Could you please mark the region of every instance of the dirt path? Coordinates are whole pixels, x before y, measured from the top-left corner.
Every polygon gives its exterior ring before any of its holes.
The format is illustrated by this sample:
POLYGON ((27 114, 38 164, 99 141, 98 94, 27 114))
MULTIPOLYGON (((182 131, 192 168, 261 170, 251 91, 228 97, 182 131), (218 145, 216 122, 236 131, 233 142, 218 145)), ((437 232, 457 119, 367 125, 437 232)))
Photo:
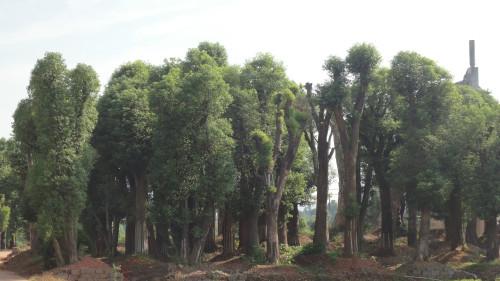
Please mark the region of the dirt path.
MULTIPOLYGON (((5 281, 27 281, 27 279, 21 277, 11 272, 3 270, 0 269, 0 280, 5 281)), ((0 265, 2 264, 4 260, 10 253, 10 251, 0 251, 0 265)))

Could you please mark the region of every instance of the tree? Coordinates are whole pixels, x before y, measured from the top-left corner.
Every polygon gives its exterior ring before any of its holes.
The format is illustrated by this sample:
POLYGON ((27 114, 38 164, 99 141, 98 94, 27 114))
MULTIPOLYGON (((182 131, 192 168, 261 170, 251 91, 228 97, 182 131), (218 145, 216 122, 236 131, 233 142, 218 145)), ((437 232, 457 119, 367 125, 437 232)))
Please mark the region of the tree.
POLYGON ((361 119, 363 112, 366 95, 373 72, 380 60, 380 56, 377 51, 373 46, 366 44, 360 44, 352 47, 349 51, 345 62, 336 57, 332 57, 327 60, 324 67, 328 72, 331 78, 330 91, 332 91, 334 104, 333 109, 335 124, 338 129, 341 147, 341 151, 343 159, 342 168, 344 172, 345 179, 344 194, 343 198, 345 207, 344 212, 345 219, 344 242, 344 256, 350 256, 357 255, 358 251, 358 239, 357 235, 358 221, 358 208, 356 200, 356 169, 358 153, 359 131, 361 119), (347 85, 347 76, 346 67, 355 77, 355 85, 350 92, 347 85), (345 102, 349 97, 353 104, 345 102))
POLYGON ((360 144, 364 152, 365 161, 371 166, 375 175, 375 183, 379 190, 381 207, 381 222, 380 255, 390 255, 394 254, 393 247, 394 236, 392 208, 392 188, 390 180, 388 176, 391 153, 397 145, 397 137, 396 133, 398 124, 393 112, 394 102, 394 97, 390 83, 389 70, 383 68, 377 70, 373 78, 373 83, 368 95, 361 123, 360 134, 360 144))
MULTIPOLYGON (((99 117, 93 137, 93 144, 102 158, 107 159, 112 166, 116 167, 127 175, 127 179, 134 192, 135 199, 133 215, 134 221, 134 244, 129 243, 128 247, 133 247, 133 253, 147 253, 146 205, 148 188, 147 179, 147 166, 152 153, 151 143, 154 115, 150 109, 148 84, 151 67, 139 60, 122 66, 114 72, 97 106, 99 117)), ((131 223, 130 218, 127 225, 131 223)))
POLYGON ((312 116, 310 124, 308 124, 307 129, 304 133, 305 138, 311 150, 314 168, 314 183, 317 189, 316 210, 315 227, 313 241, 315 246, 325 251, 328 244, 328 220, 327 207, 329 183, 329 161, 333 155, 334 149, 332 143, 333 130, 330 130, 333 114, 328 88, 320 88, 313 97, 312 84, 306 84, 307 96, 312 116))
POLYGON ((95 102, 99 84, 95 71, 88 65, 78 64, 75 69, 68 71, 60 54, 54 53, 47 53, 43 59, 38 60, 32 72, 30 83, 28 89, 32 103, 31 107, 36 136, 36 150, 33 154, 33 165, 28 174, 28 191, 33 197, 38 199, 35 205, 38 226, 53 245, 56 255, 56 259, 59 264, 76 262, 78 258, 77 245, 77 225, 79 216, 85 202, 85 189, 87 185, 88 175, 92 166, 94 153, 89 143, 90 136, 95 124, 96 118, 95 102))
POLYGON ((231 101, 228 86, 224 80, 223 69, 207 51, 200 47, 189 50, 184 61, 169 63, 167 73, 154 86, 151 99, 157 116, 153 141, 152 175, 155 199, 154 203, 159 212, 173 220, 173 234, 176 238, 181 258, 190 263, 199 263, 209 230, 214 222, 212 215, 216 208, 223 208, 226 198, 234 186, 235 172, 232 156, 233 141, 230 137, 232 133, 230 125, 224 114, 231 101), (162 203, 173 202, 172 208, 164 208, 162 203))
POLYGON ((407 204, 409 212, 408 227, 408 245, 415 247, 417 240, 417 204, 416 197, 418 182, 417 178, 420 172, 425 170, 426 162, 426 156, 421 153, 427 137, 435 133, 436 129, 447 115, 449 93, 453 90, 448 73, 431 60, 413 52, 401 52, 393 58, 390 72, 393 88, 399 97, 396 115, 401 123, 400 135, 402 140, 402 146, 398 147, 397 155, 394 159, 394 167, 398 165, 397 171, 398 183, 405 187, 407 204))

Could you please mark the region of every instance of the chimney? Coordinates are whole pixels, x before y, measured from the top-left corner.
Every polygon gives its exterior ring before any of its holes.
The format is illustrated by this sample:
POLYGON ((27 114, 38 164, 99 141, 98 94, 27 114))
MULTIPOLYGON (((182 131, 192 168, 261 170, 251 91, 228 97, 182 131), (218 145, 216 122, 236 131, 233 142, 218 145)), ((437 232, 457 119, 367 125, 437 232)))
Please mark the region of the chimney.
POLYGON ((469 53, 470 67, 473 68, 475 67, 475 41, 473 40, 469 40, 469 53))

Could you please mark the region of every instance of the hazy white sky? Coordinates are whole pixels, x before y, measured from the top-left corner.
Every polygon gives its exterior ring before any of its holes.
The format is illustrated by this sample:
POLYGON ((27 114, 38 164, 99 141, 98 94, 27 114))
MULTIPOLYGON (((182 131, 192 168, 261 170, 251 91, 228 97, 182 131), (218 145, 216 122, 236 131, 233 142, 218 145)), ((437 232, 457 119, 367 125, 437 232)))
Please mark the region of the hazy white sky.
POLYGON ((80 61, 92 65, 100 76, 101 84, 105 84, 113 70, 121 64, 131 60, 142 59, 154 64, 160 64, 164 58, 183 57, 187 49, 195 46, 201 41, 218 41, 227 48, 230 63, 241 64, 259 52, 270 52, 287 66, 289 77, 298 82, 321 82, 326 78, 321 67, 325 58, 332 54, 344 56, 348 48, 358 42, 372 42, 384 56, 384 64, 388 65, 392 57, 400 50, 414 50, 435 60, 450 71, 456 81, 461 80, 468 66, 468 39, 476 39, 476 63, 479 68, 480 86, 491 91, 500 100, 500 80, 497 76, 497 67, 500 62, 500 43, 498 37, 500 23, 496 1, 460 1, 428 0, 410 1, 401 0, 357 1, 321 1, 315 0, 289 1, 255 0, 251 1, 227 0, 200 1, 188 0, 179 1, 141 0, 132 1, 116 0, 0 0, 0 137, 10 137, 11 131, 12 115, 19 100, 27 96, 26 89, 33 64, 47 51, 57 51, 62 53, 70 68, 80 61))

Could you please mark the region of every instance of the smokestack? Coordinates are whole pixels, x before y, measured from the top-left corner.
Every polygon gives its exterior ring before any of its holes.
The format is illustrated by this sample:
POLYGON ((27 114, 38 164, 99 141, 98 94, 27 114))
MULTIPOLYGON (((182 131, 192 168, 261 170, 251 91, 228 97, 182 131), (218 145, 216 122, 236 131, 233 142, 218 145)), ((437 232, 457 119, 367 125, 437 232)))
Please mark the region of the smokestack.
POLYGON ((475 67, 475 41, 473 40, 469 40, 469 53, 470 67, 473 68, 475 67))

